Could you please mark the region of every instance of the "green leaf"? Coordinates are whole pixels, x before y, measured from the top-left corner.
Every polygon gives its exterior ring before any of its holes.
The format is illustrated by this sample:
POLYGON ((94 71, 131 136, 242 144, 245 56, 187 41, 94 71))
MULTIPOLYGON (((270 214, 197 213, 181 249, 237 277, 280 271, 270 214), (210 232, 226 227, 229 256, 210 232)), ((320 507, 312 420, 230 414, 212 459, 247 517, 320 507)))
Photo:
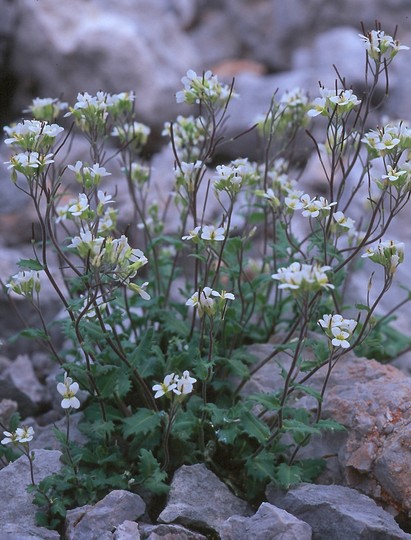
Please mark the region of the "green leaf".
POLYGON ((153 375, 155 370, 153 364, 148 360, 151 356, 152 352, 153 341, 154 335, 154 331, 151 327, 150 329, 148 329, 140 343, 128 357, 130 364, 138 370, 140 374, 143 378, 153 375))
POLYGON ((169 333, 180 337, 185 338, 189 335, 190 329, 186 322, 178 318, 175 313, 168 311, 162 311, 159 317, 164 327, 164 330, 169 333))
POLYGON ((355 307, 360 310, 364 310, 368 312, 370 311, 370 310, 369 306, 366 305, 361 303, 357 303, 356 305, 355 303, 355 307))
POLYGON ((26 328, 11 337, 10 336, 9 341, 12 343, 16 342, 20 337, 24 337, 30 339, 39 339, 43 340, 48 341, 49 339, 48 335, 43 331, 37 328, 26 328))
POLYGON ((340 431, 345 431, 346 427, 340 423, 332 419, 320 419, 316 424, 321 430, 340 431))
POLYGON ((279 485, 287 489, 293 484, 300 483, 302 480, 302 474, 301 467, 297 465, 289 465, 285 463, 281 463, 278 467, 276 473, 276 479, 279 485))
POLYGON ((20 259, 18 263, 17 262, 17 266, 23 269, 27 269, 35 271, 40 271, 44 269, 43 265, 41 265, 39 261, 35 259, 20 259))
POLYGON ((245 468, 249 476, 261 482, 267 482, 270 480, 274 480, 276 472, 275 457, 270 453, 265 451, 261 451, 257 456, 248 458, 245 463, 245 468))
POLYGON ((165 482, 167 477, 167 473, 161 470, 160 464, 154 456, 151 451, 145 449, 141 449, 139 457, 139 462, 138 466, 139 474, 137 478, 139 484, 143 484, 145 488, 150 490, 156 494, 164 494, 168 492, 170 488, 165 482))
POLYGON ((253 413, 245 409, 243 409, 241 413, 241 426, 244 431, 250 436, 255 438, 259 443, 265 443, 268 439, 270 435, 270 431, 267 425, 256 417, 253 413))
POLYGON ((302 481, 313 482, 323 470, 325 466, 326 462, 324 459, 305 459, 294 463, 299 466, 301 470, 302 481))
POLYGON ((285 419, 283 422, 283 427, 286 432, 297 433, 304 436, 314 434, 320 432, 319 428, 309 425, 305 424, 305 423, 295 419, 285 419))
POLYGON ((300 390, 306 394, 311 396, 315 398, 317 401, 322 402, 323 399, 321 395, 318 391, 311 387, 305 385, 299 384, 293 384, 293 388, 300 390))
POLYGON ((258 403, 264 406, 267 410, 274 411, 278 410, 280 407, 280 400, 279 393, 271 394, 265 394, 254 394, 249 396, 249 399, 258 403))
POLYGON ((146 434, 151 431, 153 431, 159 427, 161 419, 159 414, 149 409, 141 408, 134 415, 123 420, 124 427, 123 432, 124 437, 128 437, 132 435, 137 435, 146 434))

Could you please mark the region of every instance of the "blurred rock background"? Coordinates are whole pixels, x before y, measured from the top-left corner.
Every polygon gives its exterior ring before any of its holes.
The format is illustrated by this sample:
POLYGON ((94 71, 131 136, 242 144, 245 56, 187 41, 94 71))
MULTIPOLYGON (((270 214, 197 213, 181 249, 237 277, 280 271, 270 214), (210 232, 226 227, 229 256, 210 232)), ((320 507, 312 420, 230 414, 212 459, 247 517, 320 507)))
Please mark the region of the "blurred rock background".
MULTIPOLYGON (((164 122, 189 111, 175 102, 175 93, 181 88, 180 79, 189 68, 198 71, 211 69, 228 83, 235 77, 235 87, 241 98, 231 103, 230 124, 233 134, 249 128, 257 114, 265 112, 275 91, 282 92, 299 86, 307 90, 312 98, 317 97, 319 81, 326 86, 333 86, 336 76, 333 64, 359 94, 363 83, 365 52, 359 35, 362 22, 366 31, 373 29, 377 19, 386 32, 393 35, 398 25, 398 37, 402 43, 411 45, 411 6, 409 0, 346 0, 335 2, 324 0, 119 0, 72 0, 65 2, 50 0, 0 0, 0 122, 2 126, 21 119, 23 109, 36 97, 61 97, 72 104, 80 90, 94 93, 99 90, 114 92, 133 90, 137 93, 136 110, 141 121, 149 125, 152 131, 150 151, 154 160, 153 170, 161 189, 167 189, 172 181, 172 157, 160 135, 164 122)), ((0 179, 2 198, 0 209, 0 275, 2 279, 16 272, 15 263, 20 256, 30 256, 31 225, 33 217, 24 195, 13 187, 3 162, 7 160, 7 150, 0 144, 0 179)), ((390 96, 375 119, 376 123, 385 115, 409 120, 411 115, 410 78, 411 55, 401 51, 392 64, 390 79, 390 96)), ((255 140, 252 134, 224 147, 226 154, 220 159, 244 156, 255 158, 255 140)), ((405 210, 396 223, 393 238, 411 243, 410 213, 405 210)), ((311 194, 321 187, 322 177, 320 167, 313 165, 304 175, 311 194)), ((3 298, 0 307, 1 339, 12 333, 8 305, 3 298)), ((404 292, 399 289, 387 295, 384 308, 388 309, 404 297, 404 292)), ((354 293, 362 296, 367 285, 368 273, 353 284, 354 293)), ((408 282, 408 262, 399 269, 399 282, 408 282)), ((408 314, 406 308, 397 325, 408 333, 408 314)), ((307 159, 313 147, 307 144, 301 150, 307 159)))

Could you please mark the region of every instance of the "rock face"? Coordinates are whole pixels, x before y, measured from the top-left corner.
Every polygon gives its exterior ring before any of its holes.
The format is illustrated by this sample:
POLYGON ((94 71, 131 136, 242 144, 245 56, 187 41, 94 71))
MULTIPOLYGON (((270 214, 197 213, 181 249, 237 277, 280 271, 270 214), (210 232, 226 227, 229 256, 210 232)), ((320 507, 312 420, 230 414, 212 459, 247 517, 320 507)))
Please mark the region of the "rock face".
POLYGON ((246 502, 234 496, 224 484, 210 471, 202 464, 183 466, 175 473, 171 486, 167 505, 159 517, 159 521, 165 523, 175 522, 189 526, 218 531, 223 522, 231 516, 236 514, 243 515, 250 515, 251 511, 246 502))
MULTIPOLYGON (((26 456, 22 456, 0 471, 0 509, 0 538, 7 540, 14 540, 30 538, 52 539, 59 538, 58 533, 37 527, 35 521, 35 514, 38 508, 31 503, 32 495, 26 492, 26 487, 30 482, 29 462, 26 456)), ((53 450, 36 450, 33 464, 35 481, 38 482, 59 470, 61 466, 60 460, 61 452, 53 450)))
POLYGON ((190 66, 195 67, 197 62, 193 47, 180 28, 176 11, 171 10, 167 0, 138 0, 134 2, 127 0, 114 4, 110 2, 73 0, 70 5, 49 0, 39 3, 23 0, 19 6, 18 23, 15 29, 15 45, 12 56, 12 62, 18 76, 40 94, 57 96, 63 93, 65 99, 72 100, 79 91, 95 92, 102 89, 113 92, 135 89, 138 93, 137 109, 140 113, 143 122, 151 119, 151 124, 166 120, 165 116, 176 106, 173 94, 180 78, 190 66), (23 73, 20 67, 24 64, 26 68, 23 73))
POLYGON ((391 515, 380 508, 368 497, 352 489, 341 486, 320 486, 308 484, 301 484, 284 495, 269 486, 267 493, 267 497, 270 502, 285 509, 300 519, 310 524, 312 528, 314 538, 320 540, 345 540, 349 538, 365 540, 402 540, 411 539, 411 535, 404 533, 399 527, 391 515))
MULTIPOLYGON (((347 428, 347 434, 338 435, 338 444, 335 445, 334 437, 324 437, 317 441, 317 447, 309 447, 298 456, 305 457, 318 457, 338 452, 338 463, 333 472, 328 469, 328 482, 340 482, 364 492, 379 501, 396 513, 407 515, 411 510, 411 486, 409 472, 411 468, 411 455, 409 449, 411 445, 411 378, 392 366, 381 364, 375 361, 349 355, 342 358, 337 364, 330 378, 323 405, 323 416, 337 420, 347 428)), ((258 391, 268 392, 280 388, 283 382, 278 364, 269 361, 251 380, 243 389, 247 393, 258 391)), ((250 352, 262 359, 272 351, 272 345, 259 345, 250 348, 250 352)), ((312 381, 314 388, 320 388, 323 377, 320 371, 312 381)), ((278 359, 286 368, 287 356, 278 359)))

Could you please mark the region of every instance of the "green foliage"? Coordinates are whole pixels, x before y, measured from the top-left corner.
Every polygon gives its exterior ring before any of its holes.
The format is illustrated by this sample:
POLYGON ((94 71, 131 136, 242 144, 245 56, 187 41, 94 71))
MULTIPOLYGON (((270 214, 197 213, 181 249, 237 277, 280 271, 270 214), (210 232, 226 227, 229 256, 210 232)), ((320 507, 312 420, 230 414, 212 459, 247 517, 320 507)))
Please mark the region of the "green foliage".
POLYGON ((376 318, 375 325, 359 346, 355 350, 355 354, 359 357, 363 357, 376 360, 383 363, 389 362, 397 358, 411 347, 411 338, 398 330, 391 324, 397 318, 392 317, 381 319, 376 318))

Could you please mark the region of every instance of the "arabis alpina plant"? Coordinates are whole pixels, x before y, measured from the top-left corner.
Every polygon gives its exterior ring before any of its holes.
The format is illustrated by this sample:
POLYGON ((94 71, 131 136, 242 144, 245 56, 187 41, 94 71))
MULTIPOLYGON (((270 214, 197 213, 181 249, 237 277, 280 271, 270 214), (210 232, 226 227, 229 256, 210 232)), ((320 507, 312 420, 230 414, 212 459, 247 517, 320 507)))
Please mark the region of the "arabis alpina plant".
MULTIPOLYGON (((404 46, 378 28, 362 35, 367 51, 363 92, 357 97, 342 74, 328 89, 321 84, 318 98, 297 87, 272 98, 268 111, 262 111, 254 132, 251 125, 248 136, 255 137, 253 161, 247 156, 224 160, 233 86, 219 82, 214 73, 188 71, 176 93, 177 102, 192 106, 191 114, 166 123, 163 130, 173 152, 169 174, 173 186, 153 185, 145 145, 150 143, 149 128, 141 123, 134 92, 79 94, 66 115, 72 126, 65 132, 54 118, 64 109, 58 100, 37 101, 29 107, 35 118, 6 128, 7 165, 17 188, 26 192, 38 217, 32 242, 33 258, 19 261, 19 271, 7 281, 6 289, 24 297, 39 316, 39 328, 26 329, 23 334, 43 341, 66 374, 57 387, 67 419, 67 433, 56 432, 63 447, 63 471, 40 483, 35 494, 43 508, 43 524, 62 525, 66 508, 95 503, 111 489, 145 489, 164 496, 173 473, 183 464, 205 463, 253 503, 260 500, 269 481, 287 487, 293 482, 312 481, 320 469, 320 461, 306 462, 298 453, 313 434, 340 427, 335 421, 321 419, 323 398, 334 364, 349 351, 386 361, 410 346, 410 341, 390 325, 390 317, 378 316, 382 298, 390 290, 397 267, 404 261, 404 244, 386 240, 390 225, 411 198, 411 129, 404 120, 370 122, 381 79, 389 80, 387 68, 404 46), (39 275, 48 282, 65 315, 55 323, 65 338, 64 350, 56 341, 42 309, 39 275), (304 186, 301 148, 311 148, 324 176, 320 194, 304 186), (351 282, 358 280, 356 270, 362 257, 385 267, 380 285, 370 279, 353 300, 351 282), (242 392, 244 386, 263 367, 281 372, 284 385, 262 392, 242 392), (78 445, 69 438, 70 412, 80 408, 79 387, 88 395, 81 403, 80 428, 88 440, 78 445), (90 148, 89 162, 79 160, 70 153, 72 136, 84 137, 90 148), (266 358, 255 359, 253 344, 269 344, 266 358), (118 191, 130 202, 127 213, 115 202, 118 191), (317 142, 316 122, 324 129, 317 142), (124 183, 117 185, 118 174, 124 175, 124 183), (344 308, 353 318, 340 315, 344 308)), ((17 431, 18 424, 4 426, 2 456, 16 444, 26 452, 31 432, 17 431)))

